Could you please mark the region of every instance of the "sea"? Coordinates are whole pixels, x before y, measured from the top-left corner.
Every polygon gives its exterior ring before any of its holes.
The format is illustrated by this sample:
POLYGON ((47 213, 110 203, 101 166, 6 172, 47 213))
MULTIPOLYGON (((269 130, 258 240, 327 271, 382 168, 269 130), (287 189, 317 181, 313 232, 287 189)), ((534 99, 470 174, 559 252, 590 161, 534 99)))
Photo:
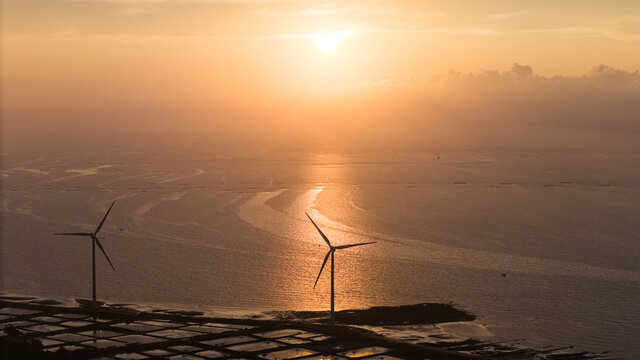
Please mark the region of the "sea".
POLYGON ((335 246, 369 241, 376 243, 335 251, 335 298, 337 310, 433 302, 450 303, 477 316, 472 336, 491 341, 523 341, 534 347, 567 346, 626 359, 640 359, 640 181, 640 152, 629 150, 573 149, 398 150, 363 146, 299 145, 222 145, 208 144, 169 146, 135 144, 119 147, 61 147, 57 149, 11 146, 2 148, 1 191, 1 291, 57 299, 91 298, 91 243, 89 238, 52 235, 57 232, 92 232, 115 199, 115 204, 98 236, 115 268, 114 272, 102 254, 97 253, 97 298, 114 303, 146 304, 212 312, 259 312, 273 310, 328 310, 330 302, 330 264, 313 287, 328 247, 305 214, 311 216, 335 246))

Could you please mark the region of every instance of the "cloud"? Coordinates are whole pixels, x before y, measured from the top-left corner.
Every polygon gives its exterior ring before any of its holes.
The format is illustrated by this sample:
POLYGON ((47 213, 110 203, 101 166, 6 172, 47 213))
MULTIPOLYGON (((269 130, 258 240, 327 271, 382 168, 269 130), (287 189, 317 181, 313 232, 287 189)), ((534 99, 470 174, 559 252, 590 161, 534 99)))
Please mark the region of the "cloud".
POLYGON ((451 70, 445 75, 437 75, 432 78, 432 83, 462 86, 470 87, 480 85, 487 87, 501 85, 506 83, 521 87, 526 84, 536 86, 540 88, 547 87, 555 87, 570 84, 579 85, 586 90, 600 90, 604 87, 626 88, 631 91, 640 91, 640 74, 637 70, 632 72, 613 68, 603 64, 595 66, 586 74, 577 77, 563 76, 544 77, 539 75, 535 75, 531 66, 514 63, 510 71, 502 72, 491 70, 484 70, 477 73, 470 73, 466 74, 451 70))
POLYGON ((417 27, 380 27, 363 25, 361 27, 363 32, 376 33, 384 33, 431 34, 473 35, 496 36, 507 35, 530 34, 560 34, 579 36, 602 36, 616 41, 629 42, 640 42, 640 34, 633 32, 625 32, 611 29, 596 27, 576 27, 554 28, 519 30, 500 30, 492 28, 478 27, 468 28, 446 27, 421 28, 417 27))
POLYGON ((527 65, 525 66, 517 64, 519 63, 514 63, 512 67, 512 68, 511 72, 523 78, 530 77, 533 73, 532 67, 527 65))
MULTIPOLYGON (((302 33, 298 34, 290 33, 255 35, 209 34, 195 35, 191 34, 179 35, 163 35, 130 33, 117 33, 97 34, 83 31, 76 27, 64 29, 60 31, 23 34, 12 34, 5 36, 8 38, 40 38, 50 40, 65 40, 79 38, 86 40, 100 41, 120 43, 134 43, 157 42, 181 40, 206 40, 237 41, 278 40, 314 39, 319 33, 302 33)), ((119 13, 121 15, 132 15, 143 11, 136 8, 132 8, 119 13)), ((339 31, 344 36, 355 36, 359 34, 349 30, 343 30, 339 31)))
POLYGON ((446 15, 447 14, 443 12, 425 11, 427 12, 422 11, 424 12, 416 12, 409 15, 409 18, 413 19, 417 19, 421 20, 433 18, 442 17, 446 15))
POLYGON ((456 27, 449 28, 435 27, 431 28, 405 27, 381 27, 365 25, 358 26, 358 31, 365 33, 397 33, 420 34, 445 34, 468 35, 495 35, 502 34, 502 32, 493 29, 483 28, 454 28, 456 27))
POLYGON ((640 88, 640 77, 638 71, 631 73, 626 71, 620 70, 615 69, 603 64, 599 64, 601 65, 596 66, 589 72, 588 77, 595 79, 606 79, 612 81, 619 82, 620 85, 630 85, 631 87, 635 87, 640 88))
POLYGON ((513 12, 511 13, 498 13, 486 16, 481 20, 485 21, 494 21, 501 20, 513 17, 522 14, 518 12, 513 12))
POLYGON ((418 84, 414 81, 404 81, 395 79, 385 78, 387 79, 365 81, 353 84, 347 86, 348 89, 357 90, 387 89, 410 88, 417 88, 418 84))
POLYGON ((121 10, 117 12, 117 14, 127 16, 139 14, 144 12, 145 11, 143 8, 139 7, 128 7, 126 8, 121 10))
POLYGON ((281 0, 64 0, 68 2, 106 3, 117 4, 161 4, 170 3, 181 4, 198 3, 221 4, 264 4, 283 3, 288 2, 281 0))
POLYGON ((321 4, 317 6, 293 10, 281 11, 271 10, 266 12, 266 16, 314 16, 331 15, 345 13, 351 13, 363 16, 369 16, 379 14, 385 11, 381 10, 375 10, 371 8, 356 6, 340 6, 336 4, 321 4))
POLYGON ((445 74, 434 77, 428 85, 389 79, 359 83, 354 85, 364 97, 358 100, 363 112, 369 114, 368 132, 379 144, 393 135, 399 144, 417 147, 462 147, 473 148, 528 147, 613 148, 638 149, 637 140, 640 135, 640 73, 611 68, 605 65, 598 65, 584 75, 575 77, 559 76, 548 77, 536 75, 531 66, 515 64, 506 72, 487 70, 474 73, 463 73, 452 70, 445 74))
POLYGON ((513 31, 510 32, 515 34, 530 33, 549 33, 564 34, 582 36, 593 36, 593 35, 605 37, 613 40, 627 42, 640 42, 640 35, 637 31, 627 32, 617 30, 605 27, 583 26, 578 26, 574 27, 554 28, 513 31))

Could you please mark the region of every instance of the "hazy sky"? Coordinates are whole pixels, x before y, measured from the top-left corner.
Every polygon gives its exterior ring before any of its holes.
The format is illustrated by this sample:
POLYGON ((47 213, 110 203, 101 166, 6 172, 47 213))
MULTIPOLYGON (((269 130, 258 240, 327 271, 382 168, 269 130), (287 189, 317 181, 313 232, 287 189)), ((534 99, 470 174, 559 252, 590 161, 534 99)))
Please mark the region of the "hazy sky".
POLYGON ((2 61, 3 125, 7 131, 54 129, 72 130, 80 134, 96 129, 122 128, 138 131, 206 131, 262 137, 296 138, 311 130, 320 138, 334 134, 344 141, 429 139, 428 134, 456 142, 469 137, 468 129, 503 134, 510 132, 527 133, 532 127, 561 126, 554 133, 577 131, 637 131, 640 55, 640 1, 588 0, 390 1, 165 0, 2 0, 2 61))

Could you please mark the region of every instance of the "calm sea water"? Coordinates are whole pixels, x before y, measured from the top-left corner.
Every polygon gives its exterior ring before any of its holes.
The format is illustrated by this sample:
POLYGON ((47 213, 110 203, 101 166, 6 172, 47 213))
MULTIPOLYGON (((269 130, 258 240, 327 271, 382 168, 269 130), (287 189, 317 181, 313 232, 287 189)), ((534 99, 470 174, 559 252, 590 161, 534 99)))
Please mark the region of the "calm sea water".
POLYGON ((157 304, 203 309, 327 309, 329 304, 329 272, 324 273, 315 291, 312 287, 327 248, 304 214, 307 210, 336 245, 369 240, 377 244, 338 251, 336 255, 336 303, 338 309, 430 302, 452 302, 477 315, 489 338, 505 340, 525 338, 534 345, 574 346, 593 351, 613 350, 620 357, 639 358, 640 350, 636 337, 640 329, 640 153, 570 150, 556 151, 406 152, 306 149, 189 147, 171 149, 145 148, 117 151, 22 151, 16 148, 5 149, 2 175, 2 290, 54 298, 91 297, 91 247, 88 239, 52 236, 52 232, 93 231, 112 200, 117 201, 100 237, 117 270, 113 272, 104 258, 98 256, 98 297, 106 301, 157 304))

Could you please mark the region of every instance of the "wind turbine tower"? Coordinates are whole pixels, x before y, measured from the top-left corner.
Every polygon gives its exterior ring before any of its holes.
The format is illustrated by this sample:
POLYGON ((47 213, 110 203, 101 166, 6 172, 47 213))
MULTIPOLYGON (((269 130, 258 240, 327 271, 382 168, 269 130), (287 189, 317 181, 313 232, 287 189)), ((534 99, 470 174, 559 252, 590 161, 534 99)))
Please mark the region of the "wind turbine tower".
POLYGON ((333 246, 329 240, 326 236, 320 229, 309 215, 305 211, 305 213, 322 237, 329 247, 329 250, 326 255, 317 278, 315 282, 314 287, 315 288, 330 255, 331 257, 331 310, 330 315, 331 327, 335 327, 335 317, 334 284, 334 254, 336 250, 345 249, 347 248, 376 243, 374 242, 368 242, 352 244, 336 246, 333 246))
POLYGON ((54 235, 79 236, 83 236, 92 238, 92 304, 92 310, 96 310, 97 306, 96 295, 96 259, 95 250, 96 244, 109 263, 112 269, 115 271, 115 269, 104 248, 97 237, 98 233, 102 227, 106 219, 115 203, 114 200, 94 232, 90 233, 85 232, 71 233, 54 233, 54 235))

